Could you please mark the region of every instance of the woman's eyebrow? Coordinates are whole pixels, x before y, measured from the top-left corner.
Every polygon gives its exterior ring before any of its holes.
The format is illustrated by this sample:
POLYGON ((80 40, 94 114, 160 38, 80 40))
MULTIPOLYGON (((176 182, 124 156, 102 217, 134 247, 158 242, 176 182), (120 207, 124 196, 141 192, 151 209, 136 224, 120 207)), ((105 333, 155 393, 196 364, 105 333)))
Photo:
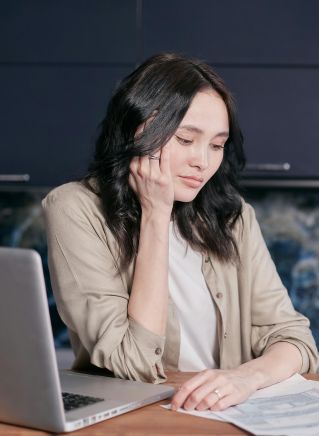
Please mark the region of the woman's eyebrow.
MULTIPOLYGON (((192 125, 182 125, 178 127, 178 129, 182 129, 197 133, 203 134, 204 133, 201 129, 196 126, 192 125)), ((227 131, 223 131, 216 134, 215 137, 223 137, 228 138, 229 134, 229 132, 227 131)))

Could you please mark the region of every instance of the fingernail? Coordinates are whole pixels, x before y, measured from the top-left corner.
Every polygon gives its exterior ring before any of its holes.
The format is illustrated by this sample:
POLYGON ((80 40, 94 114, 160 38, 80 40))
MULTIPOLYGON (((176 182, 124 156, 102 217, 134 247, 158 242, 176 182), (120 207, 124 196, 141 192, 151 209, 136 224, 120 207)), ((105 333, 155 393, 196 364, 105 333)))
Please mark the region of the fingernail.
POLYGON ((177 408, 176 404, 171 404, 171 408, 174 412, 175 410, 176 412, 177 408))

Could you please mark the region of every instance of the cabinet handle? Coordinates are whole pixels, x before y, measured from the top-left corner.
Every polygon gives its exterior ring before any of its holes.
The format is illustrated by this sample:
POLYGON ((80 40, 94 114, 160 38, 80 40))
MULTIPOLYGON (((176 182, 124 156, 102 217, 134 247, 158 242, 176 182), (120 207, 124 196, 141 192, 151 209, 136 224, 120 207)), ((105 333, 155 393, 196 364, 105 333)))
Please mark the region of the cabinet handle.
POLYGON ((246 164, 246 169, 249 171, 265 171, 269 172, 282 171, 288 171, 292 168, 291 167, 290 163, 287 162, 283 163, 250 163, 246 164))
POLYGON ((30 175, 28 174, 0 174, 0 182, 29 182, 30 180, 30 175))

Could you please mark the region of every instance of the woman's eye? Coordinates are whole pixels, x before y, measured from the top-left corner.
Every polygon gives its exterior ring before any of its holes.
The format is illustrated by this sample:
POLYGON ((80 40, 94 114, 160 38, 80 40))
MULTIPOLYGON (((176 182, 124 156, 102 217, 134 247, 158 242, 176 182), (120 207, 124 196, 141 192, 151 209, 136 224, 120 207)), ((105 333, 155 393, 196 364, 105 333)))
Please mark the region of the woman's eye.
POLYGON ((176 137, 179 143, 180 142, 182 144, 187 145, 192 144, 193 140, 187 139, 176 135, 176 137))
POLYGON ((223 145, 211 144, 211 147, 215 150, 223 150, 224 148, 224 146, 223 145))

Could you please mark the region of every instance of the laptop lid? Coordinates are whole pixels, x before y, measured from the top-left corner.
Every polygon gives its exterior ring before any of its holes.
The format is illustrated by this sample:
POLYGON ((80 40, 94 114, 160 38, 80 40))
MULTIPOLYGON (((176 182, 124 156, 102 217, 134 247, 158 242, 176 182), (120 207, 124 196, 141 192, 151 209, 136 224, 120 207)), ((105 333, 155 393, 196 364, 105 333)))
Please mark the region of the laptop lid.
POLYGON ((0 313, 0 347, 1 351, 0 366, 0 420, 20 425, 60 431, 64 428, 64 411, 50 319, 46 295, 41 259, 38 253, 32 250, 25 249, 0 247, 0 292, 1 296, 0 313))
POLYGON ((0 421, 57 432, 70 431, 101 421, 171 396, 175 392, 171 386, 159 385, 77 373, 70 371, 64 371, 59 375, 56 359, 41 259, 37 252, 27 249, 0 247, 0 347, 2 354, 0 361, 0 421), (103 401, 65 413, 62 398, 62 390, 69 393, 99 398, 103 401))

